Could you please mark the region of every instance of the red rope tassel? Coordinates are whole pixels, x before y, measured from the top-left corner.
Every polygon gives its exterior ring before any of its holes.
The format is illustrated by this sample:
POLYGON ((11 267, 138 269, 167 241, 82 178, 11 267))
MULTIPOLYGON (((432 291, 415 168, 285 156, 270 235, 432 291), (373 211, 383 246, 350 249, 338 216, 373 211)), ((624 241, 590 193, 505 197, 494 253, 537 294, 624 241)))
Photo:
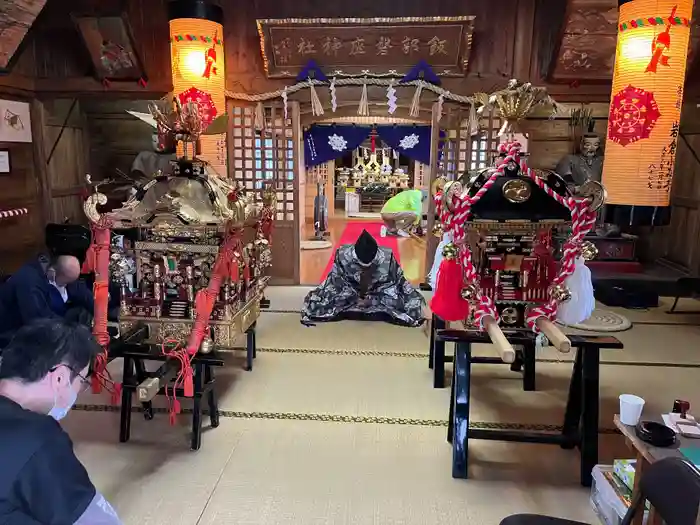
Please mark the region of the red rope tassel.
POLYGON ((441 263, 438 271, 436 287, 430 305, 431 311, 445 321, 458 321, 466 319, 469 314, 469 303, 461 295, 461 291, 463 287, 463 282, 462 269, 457 260, 446 256, 441 263))

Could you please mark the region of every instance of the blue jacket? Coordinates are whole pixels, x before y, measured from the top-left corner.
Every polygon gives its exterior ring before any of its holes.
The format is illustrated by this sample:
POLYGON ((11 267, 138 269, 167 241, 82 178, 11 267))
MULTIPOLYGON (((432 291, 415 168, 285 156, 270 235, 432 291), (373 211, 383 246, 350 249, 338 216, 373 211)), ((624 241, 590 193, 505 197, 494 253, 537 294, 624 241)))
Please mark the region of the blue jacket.
POLYGON ((80 279, 66 286, 69 301, 65 304, 59 292, 47 279, 44 266, 37 260, 26 264, 8 279, 4 284, 0 285, 0 333, 16 330, 32 320, 42 318, 63 317, 68 309, 74 307, 82 307, 92 313, 94 309, 93 293, 80 279))

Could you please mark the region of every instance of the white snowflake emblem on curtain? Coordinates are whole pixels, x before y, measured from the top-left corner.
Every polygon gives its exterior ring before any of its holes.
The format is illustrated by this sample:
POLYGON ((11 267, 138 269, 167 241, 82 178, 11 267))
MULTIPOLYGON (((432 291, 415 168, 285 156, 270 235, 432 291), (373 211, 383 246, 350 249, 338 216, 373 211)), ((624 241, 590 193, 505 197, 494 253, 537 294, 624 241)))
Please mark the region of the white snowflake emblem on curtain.
POLYGON ((336 151, 340 152, 344 151, 347 147, 347 142, 343 137, 336 134, 332 134, 334 135, 329 136, 328 142, 331 148, 336 151))
POLYGON ((419 136, 416 134, 410 134, 412 135, 407 135, 402 138, 399 144, 400 147, 404 149, 410 149, 416 146, 419 142, 419 136))

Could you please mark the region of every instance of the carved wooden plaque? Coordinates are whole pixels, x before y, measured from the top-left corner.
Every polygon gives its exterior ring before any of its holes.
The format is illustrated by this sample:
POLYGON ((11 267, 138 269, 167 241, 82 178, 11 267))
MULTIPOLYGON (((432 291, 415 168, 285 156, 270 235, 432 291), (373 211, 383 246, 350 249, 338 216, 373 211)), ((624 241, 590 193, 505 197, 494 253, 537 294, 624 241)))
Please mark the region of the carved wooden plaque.
POLYGON ((616 49, 618 12, 616 0, 601 0, 594 2, 587 0, 574 0, 570 5, 556 65, 553 74, 554 80, 611 80, 616 49))
MULTIPOLYGON (((607 81, 612 80, 617 40, 618 6, 617 0, 571 0, 568 9, 567 18, 556 64, 553 74, 553 81, 607 81)), ((698 49, 699 32, 697 24, 692 24, 691 29, 690 53, 698 49)), ((693 10, 693 20, 700 16, 700 2, 695 2, 693 10)))
POLYGON ((455 17, 305 19, 269 19, 257 21, 265 69, 269 78, 282 78, 295 77, 311 59, 315 60, 327 76, 356 76, 360 75, 401 76, 405 74, 421 60, 427 62, 439 76, 463 76, 466 72, 469 61, 474 24, 474 16, 455 17))

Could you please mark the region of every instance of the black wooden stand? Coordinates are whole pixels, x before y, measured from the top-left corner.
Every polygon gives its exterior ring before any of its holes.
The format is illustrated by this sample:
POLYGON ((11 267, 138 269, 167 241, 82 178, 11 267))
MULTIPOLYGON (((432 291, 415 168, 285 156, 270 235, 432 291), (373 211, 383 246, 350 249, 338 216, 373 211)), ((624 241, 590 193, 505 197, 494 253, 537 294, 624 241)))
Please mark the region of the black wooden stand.
MULTIPOLYGON (((130 437, 133 395, 140 383, 149 377, 153 377, 157 373, 148 373, 145 369, 145 361, 157 361, 168 362, 169 358, 160 352, 160 348, 154 345, 125 345, 120 352, 123 362, 122 398, 119 442, 127 442, 130 437)), ((208 405, 211 428, 219 426, 219 414, 217 398, 213 387, 215 382, 213 368, 224 366, 224 360, 215 352, 205 354, 196 354, 192 359, 194 390, 192 416, 192 427, 191 446, 192 450, 198 450, 201 446, 202 422, 202 401, 205 396, 208 405)), ((142 404, 144 408, 144 418, 153 419, 152 404, 148 402, 142 404)), ((176 388, 175 395, 180 399, 184 399, 184 393, 182 388, 176 388)), ((159 395, 165 395, 164 389, 160 388, 159 395)))
MULTIPOLYGON (((453 447, 452 478, 468 478, 468 450, 469 438, 502 441, 549 444, 556 444, 564 448, 580 448, 580 479, 582 485, 590 487, 592 470, 598 459, 599 377, 600 349, 622 349, 622 343, 614 337, 600 336, 568 336, 576 353, 562 430, 560 434, 536 432, 477 429, 469 429, 471 366, 475 361, 471 354, 471 344, 476 343, 490 343, 488 335, 482 332, 454 330, 439 330, 436 335, 435 342, 452 342, 456 345, 447 438, 453 447)), ((512 344, 524 344, 525 339, 534 339, 534 333, 524 331, 505 335, 512 344)))
MULTIPOLYGON (((436 338, 437 331, 446 329, 446 322, 433 313, 430 330, 429 368, 433 370, 433 388, 445 388, 445 363, 454 361, 454 357, 445 355, 445 341, 436 338)), ((528 391, 536 391, 536 342, 534 338, 520 338, 521 342, 516 344, 515 339, 511 341, 516 351, 516 359, 510 366, 512 371, 517 372, 523 371, 523 390, 528 391)), ((474 356, 470 362, 480 364, 504 364, 500 357, 492 357, 474 356)), ((489 338, 483 342, 490 343, 489 338)))
MULTIPOLYGON (((163 354, 160 345, 144 344, 136 334, 146 333, 142 330, 129 335, 117 346, 110 349, 110 360, 119 357, 123 358, 123 369, 120 432, 119 441, 125 442, 129 441, 134 393, 143 380, 153 377, 158 377, 164 385, 177 373, 179 363, 163 354), (147 372, 144 364, 148 361, 158 361, 164 363, 156 372, 147 372)), ((219 426, 219 414, 218 403, 214 387, 215 381, 213 367, 224 367, 224 360, 217 351, 206 354, 197 353, 192 359, 194 390, 192 416, 192 425, 191 448, 196 451, 201 447, 203 399, 206 398, 212 429, 219 426)), ((246 361, 245 370, 251 371, 256 354, 256 325, 254 322, 246 332, 246 361)), ((152 402, 144 402, 142 406, 145 419, 150 420, 154 417, 152 402)), ((176 398, 183 399, 185 395, 181 387, 175 390, 176 398)), ((165 395, 164 388, 161 388, 157 395, 165 395)))
POLYGON ((253 367, 253 360, 257 357, 256 352, 256 321, 249 328, 246 332, 246 364, 245 371, 252 371, 253 367))

